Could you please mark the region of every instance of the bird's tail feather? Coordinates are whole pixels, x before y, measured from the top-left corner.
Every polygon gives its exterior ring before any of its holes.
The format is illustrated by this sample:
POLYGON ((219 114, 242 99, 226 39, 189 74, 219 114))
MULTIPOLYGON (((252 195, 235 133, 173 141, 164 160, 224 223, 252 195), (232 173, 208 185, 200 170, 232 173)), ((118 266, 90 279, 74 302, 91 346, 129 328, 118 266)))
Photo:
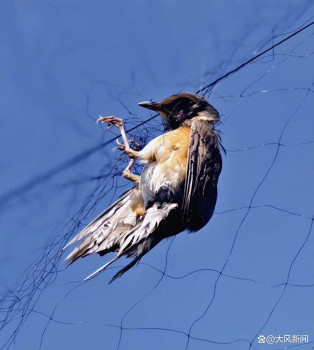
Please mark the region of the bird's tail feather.
POLYGON ((132 209, 134 206, 139 205, 142 200, 137 187, 133 187, 133 188, 124 193, 114 204, 101 214, 67 244, 63 249, 63 250, 72 244, 84 238, 85 237, 84 241, 67 256, 66 261, 70 264, 79 258, 84 257, 93 253, 96 252, 102 255, 112 251, 118 251, 120 247, 119 242, 135 229, 144 218, 132 209))
POLYGON ((116 256, 110 261, 98 269, 86 278, 84 279, 87 280, 104 270, 111 264, 123 256, 129 257, 135 257, 131 262, 122 269, 111 279, 110 283, 111 283, 120 277, 137 263, 143 256, 160 242, 167 234, 165 233, 166 229, 164 222, 165 218, 167 218, 172 210, 178 207, 177 204, 165 204, 162 209, 155 205, 147 210, 144 220, 140 221, 137 226, 130 230, 119 240, 118 244, 120 248, 119 249, 116 256))
POLYGON ((74 243, 79 241, 84 237, 89 234, 94 230, 95 231, 106 219, 109 215, 108 215, 112 210, 116 210, 122 206, 125 200, 136 188, 137 187, 133 187, 125 192, 107 209, 103 212, 90 223, 78 234, 71 240, 62 248, 62 251, 65 251, 68 247, 74 243))
POLYGON ((122 269, 118 271, 119 272, 115 274, 112 278, 109 283, 110 284, 115 281, 115 280, 119 278, 126 272, 130 269, 137 263, 139 262, 140 258, 136 258, 134 259, 127 265, 122 269))

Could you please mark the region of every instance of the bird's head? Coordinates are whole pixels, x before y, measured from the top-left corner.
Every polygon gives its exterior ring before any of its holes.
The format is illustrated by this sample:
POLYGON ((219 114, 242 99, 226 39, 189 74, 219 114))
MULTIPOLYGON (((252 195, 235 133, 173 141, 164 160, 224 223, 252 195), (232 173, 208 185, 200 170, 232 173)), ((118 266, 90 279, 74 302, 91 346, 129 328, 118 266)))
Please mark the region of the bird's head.
POLYGON ((219 114, 217 110, 206 101, 206 99, 201 96, 195 94, 189 93, 179 93, 166 98, 159 102, 155 102, 147 101, 139 103, 139 106, 152 110, 156 112, 161 115, 166 125, 166 128, 173 130, 181 126, 185 122, 195 117, 201 117, 210 121, 214 123, 219 121, 219 114))

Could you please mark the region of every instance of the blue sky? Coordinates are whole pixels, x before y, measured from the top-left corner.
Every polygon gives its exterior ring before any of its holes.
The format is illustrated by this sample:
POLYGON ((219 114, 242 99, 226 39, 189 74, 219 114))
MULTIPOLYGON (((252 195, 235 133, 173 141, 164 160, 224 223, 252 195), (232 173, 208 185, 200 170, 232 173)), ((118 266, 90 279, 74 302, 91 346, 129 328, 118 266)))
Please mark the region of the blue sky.
MULTIPOLYGON (((216 85, 206 97, 220 112, 223 144, 227 150, 219 185, 219 194, 215 215, 205 228, 194 234, 181 233, 175 239, 162 242, 144 258, 138 266, 112 285, 107 284, 120 263, 89 282, 81 284, 83 279, 107 260, 97 256, 83 259, 66 269, 60 251, 66 241, 100 212, 129 185, 126 181, 109 175, 123 170, 126 160, 113 151, 114 143, 101 147, 102 142, 112 139, 114 132, 94 123, 99 115, 115 115, 126 119, 129 128, 151 117, 149 112, 137 106, 138 101, 159 100, 178 91, 196 91, 312 21, 313 9, 309 1, 120 1, 2 1, 0 5, 0 93, 1 97, 0 140, 0 173, 1 277, 2 322, 0 348, 56 350, 101 348, 105 349, 234 350, 253 349, 282 349, 293 344, 258 344, 257 335, 309 335, 309 341, 314 342, 313 325, 313 234, 311 230, 313 201, 313 26, 299 34, 216 85), (6 312, 14 295, 22 299, 10 312, 6 312), (18 327, 20 320, 25 321, 11 346, 12 333, 18 327)), ((135 131, 130 137, 153 136, 161 132, 160 119, 156 119, 135 131)), ((313 344, 303 344, 300 349, 312 349, 313 344)))

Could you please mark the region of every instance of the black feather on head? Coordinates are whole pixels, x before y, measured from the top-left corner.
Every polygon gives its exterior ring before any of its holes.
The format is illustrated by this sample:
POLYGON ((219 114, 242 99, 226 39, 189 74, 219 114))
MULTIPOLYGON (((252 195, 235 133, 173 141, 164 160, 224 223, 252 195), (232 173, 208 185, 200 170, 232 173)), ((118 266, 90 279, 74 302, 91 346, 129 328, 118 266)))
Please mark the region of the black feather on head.
POLYGON ((173 130, 181 126, 183 122, 189 119, 196 117, 203 117, 213 122, 219 122, 219 113, 214 107, 210 105, 204 97, 195 94, 189 93, 179 93, 174 95, 170 96, 159 102, 150 102, 150 101, 139 103, 140 106, 150 109, 155 111, 161 115, 166 125, 166 128, 173 130))

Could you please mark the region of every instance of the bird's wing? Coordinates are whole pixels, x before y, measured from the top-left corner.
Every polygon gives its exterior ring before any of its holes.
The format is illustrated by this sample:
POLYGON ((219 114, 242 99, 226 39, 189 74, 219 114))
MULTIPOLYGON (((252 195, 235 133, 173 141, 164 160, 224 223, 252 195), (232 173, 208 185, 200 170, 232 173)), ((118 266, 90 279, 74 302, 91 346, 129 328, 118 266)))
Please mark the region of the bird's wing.
POLYGON ((191 208, 201 200, 201 199, 211 195, 211 191, 216 188, 218 179, 222 165, 219 147, 220 147, 220 139, 218 134, 213 130, 212 123, 206 120, 194 119, 191 125, 190 140, 188 158, 187 173, 185 183, 183 203, 182 208, 184 218, 191 214, 191 208))
POLYGON ((136 186, 121 195, 117 201, 95 219, 83 230, 68 243, 64 248, 65 249, 70 245, 84 238, 85 237, 84 241, 70 253, 66 259, 70 264, 79 258, 89 255, 95 252, 103 255, 111 251, 117 251, 130 232, 135 228, 138 227, 143 217, 136 212, 136 206, 141 204, 141 200, 142 200, 140 191, 136 186))
POLYGON ((95 252, 104 255, 109 252, 116 251, 116 256, 111 260, 91 274, 85 280, 89 279, 97 274, 124 255, 129 258, 133 257, 134 259, 114 276, 111 282, 122 275, 133 266, 149 251, 164 238, 170 234, 165 233, 169 229, 168 225, 172 226, 171 232, 175 234, 183 230, 180 225, 180 221, 177 216, 177 204, 166 203, 162 205, 155 203, 141 215, 135 210, 138 202, 141 206, 142 193, 137 187, 133 187, 122 195, 110 208, 105 211, 94 220, 80 233, 70 241, 65 248, 81 239, 85 238, 81 244, 72 251, 66 259, 70 264, 79 258, 89 255, 95 252), (173 229, 177 226, 177 230, 173 229))
POLYGON ((143 256, 160 242, 164 237, 170 236, 165 233, 169 225, 177 226, 177 230, 172 229, 174 235, 183 230, 179 224, 175 224, 179 222, 176 209, 178 204, 171 203, 173 204, 165 204, 161 207, 157 204, 155 204, 147 210, 143 219, 132 229, 128 231, 118 243, 119 245, 119 249, 116 256, 111 260, 84 279, 87 280, 99 273, 105 269, 116 260, 125 255, 127 258, 134 257, 134 259, 114 276, 109 283, 113 282, 116 279, 121 276, 138 262, 143 256))

